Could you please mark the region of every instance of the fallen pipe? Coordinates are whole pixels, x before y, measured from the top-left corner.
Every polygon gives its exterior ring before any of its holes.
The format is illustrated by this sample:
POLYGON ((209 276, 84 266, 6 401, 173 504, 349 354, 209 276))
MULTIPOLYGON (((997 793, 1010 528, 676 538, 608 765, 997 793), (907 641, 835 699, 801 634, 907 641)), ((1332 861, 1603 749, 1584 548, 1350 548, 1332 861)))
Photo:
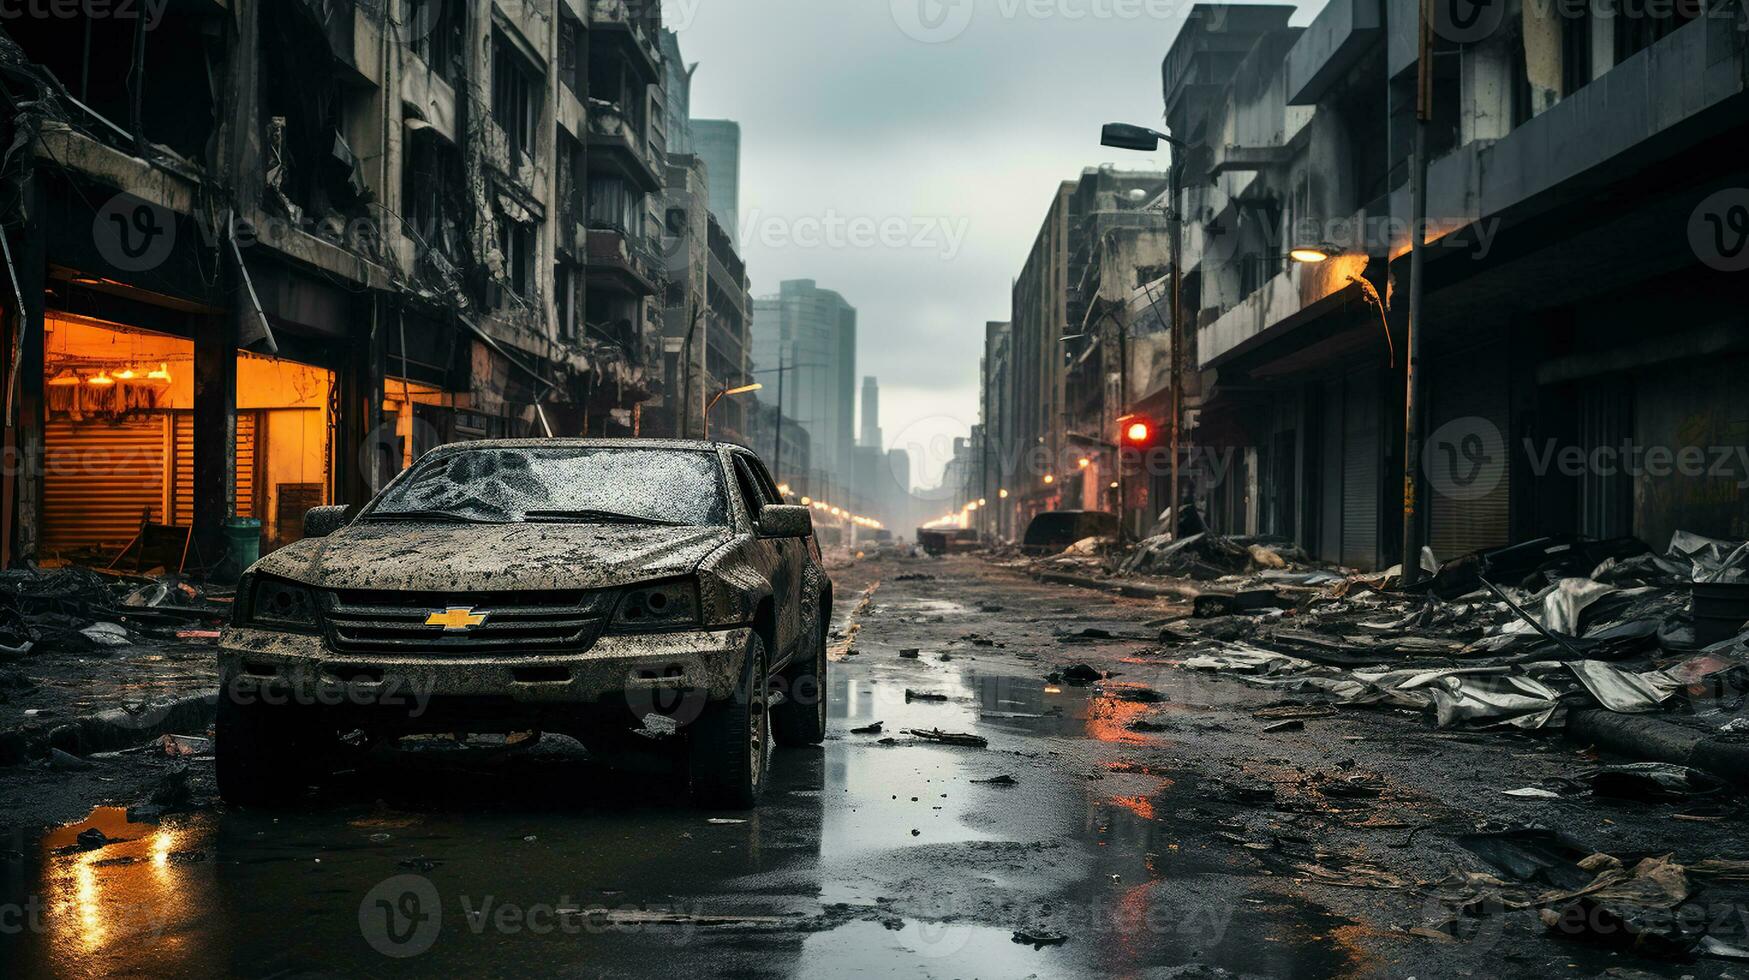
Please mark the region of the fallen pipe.
POLYGON ((1647 716, 1623 714, 1602 709, 1583 709, 1569 712, 1566 734, 1570 740, 1636 759, 1686 766, 1703 771, 1742 787, 1749 787, 1749 743, 1723 741, 1706 733, 1647 716))

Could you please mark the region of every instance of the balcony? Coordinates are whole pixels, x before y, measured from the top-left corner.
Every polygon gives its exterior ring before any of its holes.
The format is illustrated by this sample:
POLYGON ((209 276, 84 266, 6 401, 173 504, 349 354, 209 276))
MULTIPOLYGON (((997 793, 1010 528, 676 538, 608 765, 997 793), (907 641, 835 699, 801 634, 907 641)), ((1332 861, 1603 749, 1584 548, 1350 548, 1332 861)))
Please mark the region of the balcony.
POLYGON ((599 100, 591 100, 587 119, 588 141, 588 165, 590 172, 611 174, 622 177, 647 193, 657 193, 663 189, 662 178, 652 165, 644 147, 645 140, 638 127, 631 124, 620 106, 599 100))
POLYGON ((627 234, 615 229, 592 228, 587 231, 586 248, 586 270, 588 287, 638 297, 655 295, 659 290, 656 260, 646 249, 635 244, 627 234))
POLYGON ((640 0, 592 0, 590 7, 590 43, 594 47, 617 51, 624 57, 652 84, 659 82, 661 67, 661 54, 654 38, 660 28, 659 5, 640 0))

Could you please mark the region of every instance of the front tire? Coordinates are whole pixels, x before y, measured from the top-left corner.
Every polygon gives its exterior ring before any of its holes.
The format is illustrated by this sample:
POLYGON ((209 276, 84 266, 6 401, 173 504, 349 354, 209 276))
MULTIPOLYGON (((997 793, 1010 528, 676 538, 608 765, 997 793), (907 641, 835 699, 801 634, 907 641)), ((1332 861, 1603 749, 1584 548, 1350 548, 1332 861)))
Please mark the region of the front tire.
POLYGON ((691 726, 687 739, 688 770, 694 804, 707 809, 747 810, 756 806, 765 782, 771 735, 766 648, 763 639, 755 633, 749 643, 749 669, 745 687, 728 700, 709 704, 691 726))
POLYGON ((810 637, 798 651, 794 663, 783 672, 785 701, 772 710, 774 735, 778 745, 788 747, 819 745, 825 740, 827 715, 827 661, 826 624, 822 615, 816 628, 810 631, 810 637))

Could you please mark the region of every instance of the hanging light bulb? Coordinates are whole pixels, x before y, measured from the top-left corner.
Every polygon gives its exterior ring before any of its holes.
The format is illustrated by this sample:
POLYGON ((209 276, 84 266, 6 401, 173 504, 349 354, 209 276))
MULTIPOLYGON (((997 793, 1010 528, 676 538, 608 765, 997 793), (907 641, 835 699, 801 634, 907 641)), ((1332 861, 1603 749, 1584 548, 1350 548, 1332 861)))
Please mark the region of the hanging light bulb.
POLYGON ((113 378, 120 381, 131 381, 136 379, 139 375, 133 367, 129 366, 116 373, 113 378))
POLYGON ((63 387, 80 385, 81 379, 78 374, 70 368, 65 368, 46 383, 50 386, 63 387))
POLYGON ((168 384, 171 380, 171 376, 169 371, 167 362, 161 362, 160 368, 147 373, 146 378, 152 381, 168 384))
POLYGON ((88 379, 87 383, 94 386, 99 386, 103 387, 112 386, 116 383, 114 378, 110 376, 104 371, 100 370, 98 374, 88 379))

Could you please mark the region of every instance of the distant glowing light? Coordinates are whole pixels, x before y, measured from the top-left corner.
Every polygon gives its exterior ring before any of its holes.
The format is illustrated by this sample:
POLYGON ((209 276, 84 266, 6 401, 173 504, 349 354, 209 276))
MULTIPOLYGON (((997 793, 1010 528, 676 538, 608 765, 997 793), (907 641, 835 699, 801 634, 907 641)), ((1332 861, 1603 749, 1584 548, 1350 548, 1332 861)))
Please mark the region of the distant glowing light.
POLYGON ((1047 485, 1055 484, 1055 476, 1047 473, 1043 478, 1043 482, 1047 485))
POLYGON ((1326 246, 1302 246, 1291 249, 1289 255, 1293 261, 1303 264, 1317 264, 1328 260, 1331 256, 1331 252, 1326 246))
POLYGON ((1137 421, 1130 424, 1126 431, 1127 438, 1132 442, 1137 443, 1146 441, 1151 433, 1150 427, 1144 422, 1137 421))

